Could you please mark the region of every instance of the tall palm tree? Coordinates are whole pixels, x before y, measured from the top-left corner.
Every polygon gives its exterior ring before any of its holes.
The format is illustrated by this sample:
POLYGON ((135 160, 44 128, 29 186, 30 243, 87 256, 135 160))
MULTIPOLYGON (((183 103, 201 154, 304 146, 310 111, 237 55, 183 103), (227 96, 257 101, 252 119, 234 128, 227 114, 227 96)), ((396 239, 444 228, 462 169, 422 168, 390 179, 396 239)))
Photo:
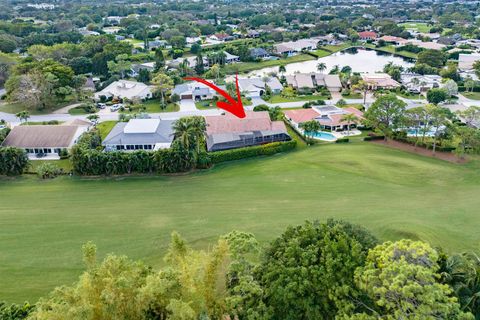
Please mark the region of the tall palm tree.
POLYGON ((204 141, 204 137, 206 126, 204 119, 201 117, 183 117, 176 121, 173 126, 174 136, 177 141, 187 150, 191 150, 195 149, 196 153, 198 154, 202 145, 204 141))
POLYGON ((355 124, 358 123, 359 118, 355 115, 353 113, 349 113, 342 116, 341 121, 343 122, 347 122, 348 137, 349 135, 350 137, 350 128, 351 124, 355 124))
POLYGON ((321 72, 325 71, 327 67, 325 63, 323 62, 321 62, 317 64, 317 70, 321 72))
POLYGON ((283 74, 282 75, 286 72, 286 68, 285 65, 280 65, 279 68, 279 73, 283 74))

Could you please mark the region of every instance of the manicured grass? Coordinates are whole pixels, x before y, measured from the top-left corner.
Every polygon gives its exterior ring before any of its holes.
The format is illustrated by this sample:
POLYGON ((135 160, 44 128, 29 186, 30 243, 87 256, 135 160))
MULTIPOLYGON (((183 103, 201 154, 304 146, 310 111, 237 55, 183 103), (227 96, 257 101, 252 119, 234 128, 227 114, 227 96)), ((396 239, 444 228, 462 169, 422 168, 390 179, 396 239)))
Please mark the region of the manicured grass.
POLYGON ((308 95, 302 96, 288 97, 284 97, 280 95, 273 95, 270 100, 267 101, 270 103, 279 103, 292 102, 307 101, 311 101, 328 99, 329 97, 321 95, 308 95))
MULTIPOLYGON (((217 106, 215 102, 212 101, 214 100, 204 100, 195 102, 196 109, 202 110, 205 110, 217 108, 217 106)), ((253 103, 249 100, 245 98, 242 98, 242 104, 245 106, 251 106, 252 104, 253 103)))
MULTIPOLYGON (((149 113, 157 113, 172 112, 176 112, 180 110, 179 104, 175 103, 168 103, 164 109, 161 108, 161 104, 160 100, 156 99, 153 100, 149 100, 141 104, 144 108, 145 106, 145 110, 137 109, 133 108, 132 113, 144 112, 149 113)), ((128 107, 125 112, 129 112, 128 107)))
POLYGON ((363 99, 363 95, 361 93, 355 92, 351 92, 350 94, 346 96, 342 95, 342 98, 345 99, 363 99))
POLYGON ((105 121, 98 124, 97 125, 97 129, 103 141, 106 137, 117 123, 117 121, 105 121))
MULTIPOLYGON (((0 112, 10 113, 11 114, 15 114, 23 111, 26 110, 25 106, 21 105, 22 104, 16 103, 0 102, 0 112)), ((36 115, 49 114, 56 110, 57 110, 68 105, 73 104, 76 102, 74 101, 69 101, 67 102, 63 102, 58 104, 53 108, 44 109, 40 110, 35 109, 31 110, 28 110, 31 115, 36 115)))
POLYGON ((408 99, 416 100, 420 100, 425 99, 425 96, 424 96, 420 94, 401 93, 395 93, 399 96, 408 99))
POLYGON ((399 56, 403 56, 401 57, 416 59, 418 54, 407 51, 396 51, 394 46, 390 45, 381 47, 376 47, 375 45, 371 44, 364 44, 363 46, 367 48, 369 48, 378 51, 390 53, 399 56))
POLYGON ((229 64, 223 67, 224 72, 228 74, 243 73, 249 72, 255 70, 261 69, 267 67, 280 66, 280 65, 311 60, 316 59, 312 56, 307 54, 299 54, 294 56, 283 59, 275 60, 271 60, 256 62, 244 62, 229 64))
POLYGON ((461 94, 465 97, 469 99, 476 100, 480 100, 480 92, 462 92, 461 94))
POLYGON ((409 29, 417 31, 423 33, 429 33, 429 32, 432 27, 433 26, 429 26, 427 23, 420 23, 406 22, 398 25, 405 27, 407 29, 409 29))
POLYGON ((85 108, 80 107, 76 107, 71 109, 67 112, 71 115, 79 115, 92 114, 88 112, 84 109, 85 108))
POLYGON ((64 177, 46 181, 33 177, 0 180, 0 254, 2 261, 0 267, 1 299, 13 302, 34 301, 58 285, 71 283, 80 275, 82 268, 81 245, 91 239, 98 245, 98 259, 112 252, 129 256, 155 266, 162 264, 162 257, 169 244, 169 235, 174 230, 180 232, 192 246, 205 248, 213 243, 218 236, 234 229, 253 232, 262 243, 277 236, 289 225, 301 224, 307 219, 323 220, 332 217, 362 224, 383 240, 406 238, 426 240, 449 251, 477 249, 480 241, 478 209, 480 205, 480 163, 475 161, 465 165, 456 165, 436 159, 423 157, 365 142, 352 142, 346 145, 334 144, 305 147, 299 151, 218 165, 210 170, 178 176, 144 177, 128 177, 104 179, 64 177))
POLYGON ((26 170, 30 173, 36 173, 37 168, 42 164, 45 163, 49 162, 54 164, 58 167, 63 169, 65 171, 63 172, 68 172, 72 171, 73 167, 71 162, 70 159, 64 159, 60 160, 34 160, 30 161, 30 166, 28 170, 26 170))

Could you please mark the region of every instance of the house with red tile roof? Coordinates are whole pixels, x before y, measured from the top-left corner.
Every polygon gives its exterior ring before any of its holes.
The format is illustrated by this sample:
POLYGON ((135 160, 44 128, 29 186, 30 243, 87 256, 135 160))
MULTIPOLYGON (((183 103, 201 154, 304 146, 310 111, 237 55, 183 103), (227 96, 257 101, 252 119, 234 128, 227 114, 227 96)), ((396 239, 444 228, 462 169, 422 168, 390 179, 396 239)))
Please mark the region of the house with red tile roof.
MULTIPOLYGON (((309 109, 286 110, 284 113, 287 120, 298 130, 299 130, 301 122, 302 123, 313 120, 319 122, 323 130, 334 131, 342 131, 348 129, 348 123, 341 119, 347 114, 353 114, 362 120, 363 116, 363 112, 353 107, 341 108, 334 106, 314 106, 313 108, 309 109)), ((350 124, 350 128, 355 128, 357 124, 350 124)))
POLYGON ((229 113, 215 116, 205 116, 206 126, 207 151, 217 151, 244 147, 258 145, 275 142, 291 140, 283 121, 271 121, 268 111, 253 112, 255 111, 246 111, 246 117, 241 119, 229 113))
POLYGON ((365 40, 363 41, 370 40, 375 40, 377 38, 377 34, 375 32, 371 31, 363 31, 358 33, 360 41, 361 40, 365 40))

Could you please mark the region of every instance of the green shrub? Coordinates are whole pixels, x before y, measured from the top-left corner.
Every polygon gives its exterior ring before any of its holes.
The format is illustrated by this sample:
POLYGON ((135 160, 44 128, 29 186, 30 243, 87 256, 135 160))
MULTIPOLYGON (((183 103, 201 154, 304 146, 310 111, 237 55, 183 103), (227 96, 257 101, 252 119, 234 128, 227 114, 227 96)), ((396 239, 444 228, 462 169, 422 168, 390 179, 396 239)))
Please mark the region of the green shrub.
POLYGON ((380 140, 384 140, 385 138, 385 136, 367 136, 366 138, 365 136, 363 140, 366 141, 380 140))
POLYGON ((350 89, 344 89, 341 94, 343 97, 346 97, 350 95, 351 93, 350 89))
POLYGON ((349 142, 349 138, 341 138, 339 139, 338 139, 334 142, 337 143, 347 143, 349 142))
POLYGON ((0 147, 0 175, 18 175, 22 174, 29 164, 29 161, 27 155, 24 150, 18 148, 12 147, 0 147))
POLYGON ((296 141, 294 140, 284 142, 276 142, 258 146, 247 147, 243 148, 221 151, 213 152, 209 153, 210 159, 213 164, 222 162, 243 159, 263 155, 270 155, 291 150, 296 147, 296 141))
POLYGON ((53 163, 51 162, 46 162, 37 167, 36 174, 41 178, 44 179, 52 179, 62 174, 63 174, 63 170, 53 163))

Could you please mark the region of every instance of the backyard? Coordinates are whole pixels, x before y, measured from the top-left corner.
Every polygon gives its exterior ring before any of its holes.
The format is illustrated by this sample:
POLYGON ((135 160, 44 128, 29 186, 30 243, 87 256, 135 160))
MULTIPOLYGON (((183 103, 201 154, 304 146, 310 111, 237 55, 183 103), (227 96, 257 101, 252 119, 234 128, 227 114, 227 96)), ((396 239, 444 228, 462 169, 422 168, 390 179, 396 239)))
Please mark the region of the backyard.
POLYGON ((426 240, 447 250, 458 251, 476 248, 480 240, 479 225, 480 162, 473 161, 465 165, 457 165, 435 159, 423 157, 365 142, 356 142, 346 145, 334 144, 305 147, 295 152, 218 165, 213 169, 180 176, 124 177, 106 179, 67 177, 41 181, 33 176, 0 180, 0 230, 1 248, 0 281, 2 288, 2 299, 12 302, 34 301, 58 285, 72 283, 82 271, 81 245, 91 239, 98 245, 100 259, 112 252, 142 259, 148 264, 159 265, 168 246, 170 233, 175 230, 181 233, 193 247, 206 248, 221 234, 236 229, 253 232, 262 243, 280 234, 287 225, 299 224, 308 219, 325 219, 332 217, 362 224, 383 240, 406 238, 426 240))
POLYGON ((235 63, 229 64, 224 66, 224 70, 226 74, 244 73, 255 70, 261 69, 267 67, 279 66, 283 64, 288 64, 290 63, 306 61, 316 59, 312 56, 307 54, 299 54, 293 56, 276 60, 269 60, 257 62, 245 62, 235 63))

